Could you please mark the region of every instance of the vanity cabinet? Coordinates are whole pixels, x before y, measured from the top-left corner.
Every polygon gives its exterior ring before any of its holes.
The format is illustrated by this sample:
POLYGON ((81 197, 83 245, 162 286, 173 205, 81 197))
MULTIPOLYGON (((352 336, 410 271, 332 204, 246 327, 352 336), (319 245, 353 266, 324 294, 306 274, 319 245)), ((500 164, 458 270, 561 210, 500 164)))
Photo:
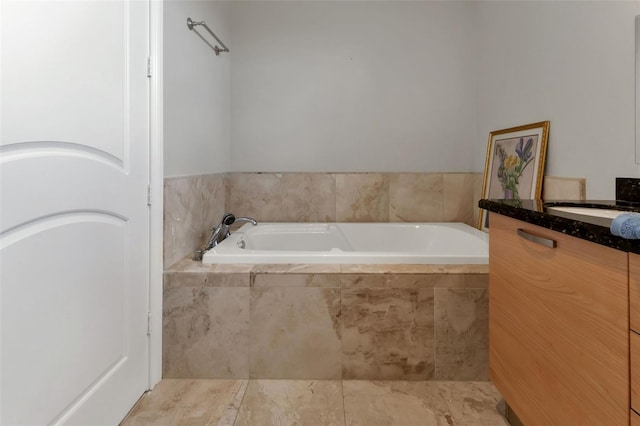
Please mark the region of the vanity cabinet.
POLYGON ((627 253, 500 215, 492 213, 490 237, 490 379, 525 425, 630 425, 629 274, 627 253))
POLYGON ((630 309, 630 362, 631 384, 631 408, 636 411, 631 413, 631 426, 637 425, 640 426, 640 396, 640 255, 629 253, 629 287, 630 309))
POLYGON ((630 331, 630 358, 631 392, 631 408, 637 412, 640 412, 640 335, 634 331, 630 331))

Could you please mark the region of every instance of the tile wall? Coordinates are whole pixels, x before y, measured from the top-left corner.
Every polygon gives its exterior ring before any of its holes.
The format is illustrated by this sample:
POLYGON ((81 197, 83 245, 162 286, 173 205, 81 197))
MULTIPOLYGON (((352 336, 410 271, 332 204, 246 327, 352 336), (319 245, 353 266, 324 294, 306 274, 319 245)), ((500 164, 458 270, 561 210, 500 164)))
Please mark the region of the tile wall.
POLYGON ((194 251, 198 247, 208 238, 210 227, 220 221, 225 212, 225 174, 211 174, 209 175, 193 176, 178 178, 166 178, 164 182, 164 266, 168 267, 194 251))
POLYGON ((280 222, 430 222, 453 221, 472 224, 474 216, 474 193, 482 185, 482 175, 478 173, 284 173, 280 174, 266 173, 231 173, 227 175, 226 194, 226 209, 238 215, 254 217, 258 220, 280 222))
POLYGON ((337 379, 428 380, 488 380, 488 278, 486 265, 389 265, 369 268, 355 265, 255 265, 208 265, 184 260, 165 273, 163 329, 163 378, 337 379))
POLYGON ((259 221, 288 222, 461 222, 476 226, 477 218, 477 201, 481 198, 482 174, 476 173, 230 173, 180 178, 165 179, 165 223, 164 254, 165 266, 168 267, 190 253, 208 237, 209 229, 219 222, 225 212, 231 212, 238 216, 251 216, 259 221))

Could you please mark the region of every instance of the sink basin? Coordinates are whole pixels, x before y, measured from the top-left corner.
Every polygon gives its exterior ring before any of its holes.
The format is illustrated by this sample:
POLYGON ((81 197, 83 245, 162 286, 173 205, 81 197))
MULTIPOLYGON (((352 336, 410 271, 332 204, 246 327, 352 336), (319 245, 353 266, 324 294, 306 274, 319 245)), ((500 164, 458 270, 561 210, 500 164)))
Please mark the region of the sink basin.
POLYGON ((553 212, 564 212, 579 215, 586 216, 590 216, 603 218, 614 219, 618 216, 622 214, 628 213, 627 211, 611 209, 602 208, 584 207, 562 207, 548 207, 546 211, 553 212))
POLYGON ((592 203, 580 205, 567 205, 567 203, 545 203, 545 211, 552 215, 594 224, 606 227, 610 227, 613 220, 620 215, 636 211, 637 213, 637 208, 618 205, 592 203))

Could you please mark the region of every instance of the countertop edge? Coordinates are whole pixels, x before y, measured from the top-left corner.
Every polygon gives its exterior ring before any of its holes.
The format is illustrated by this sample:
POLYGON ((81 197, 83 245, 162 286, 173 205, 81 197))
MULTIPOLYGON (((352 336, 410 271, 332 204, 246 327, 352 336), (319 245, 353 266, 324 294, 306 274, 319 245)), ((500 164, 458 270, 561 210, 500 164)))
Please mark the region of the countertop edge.
POLYGON ((632 240, 612 235, 608 227, 602 226, 581 221, 553 215, 536 209, 544 210, 543 203, 538 200, 526 200, 532 207, 524 207, 512 205, 513 200, 495 200, 481 199, 478 204, 479 207, 491 212, 520 220, 527 223, 579 238, 584 240, 616 249, 618 250, 640 254, 640 240, 632 240), (534 210, 533 204, 536 205, 534 210))

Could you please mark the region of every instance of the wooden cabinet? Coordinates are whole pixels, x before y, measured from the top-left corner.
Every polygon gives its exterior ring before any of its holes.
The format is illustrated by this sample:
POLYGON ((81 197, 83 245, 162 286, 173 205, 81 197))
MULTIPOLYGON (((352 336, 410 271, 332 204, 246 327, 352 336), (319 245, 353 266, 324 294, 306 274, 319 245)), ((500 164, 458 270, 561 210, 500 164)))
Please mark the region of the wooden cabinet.
POLYGON ((640 426, 640 415, 634 411, 632 409, 630 413, 631 420, 630 425, 633 426, 640 426))
POLYGON ((630 328, 640 334, 640 255, 629 253, 629 279, 630 311, 630 328))
MULTIPOLYGON (((630 364, 631 386, 631 406, 635 411, 640 412, 640 255, 629 253, 629 285, 630 307, 630 364)), ((632 412, 631 419, 631 424, 640 426, 640 421, 637 414, 632 412)))
POLYGON ((630 420, 628 254, 619 251, 492 213, 490 237, 490 377, 508 403, 525 425, 628 425, 630 420), (532 241, 538 238, 555 242, 556 247, 548 247, 532 241))
POLYGON ((631 408, 640 412, 640 335, 634 331, 630 331, 630 363, 631 397, 631 408))

